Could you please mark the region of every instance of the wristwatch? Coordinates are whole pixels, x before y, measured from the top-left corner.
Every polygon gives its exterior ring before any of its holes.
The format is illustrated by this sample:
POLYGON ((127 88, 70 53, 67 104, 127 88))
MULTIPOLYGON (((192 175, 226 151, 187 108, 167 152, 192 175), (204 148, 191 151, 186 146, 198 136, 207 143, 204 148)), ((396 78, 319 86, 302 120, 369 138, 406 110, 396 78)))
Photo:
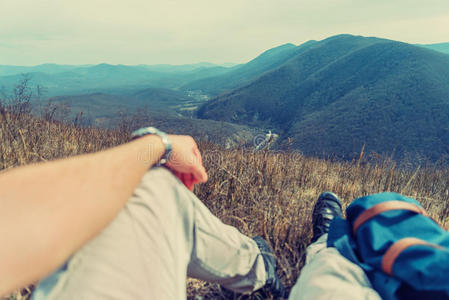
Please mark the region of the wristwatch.
POLYGON ((158 164, 158 165, 162 165, 166 164, 169 160, 172 150, 172 145, 167 134, 165 132, 161 131, 154 127, 145 127, 137 130, 133 132, 131 136, 133 140, 140 137, 147 135, 158 135, 161 139, 165 147, 165 152, 158 164))

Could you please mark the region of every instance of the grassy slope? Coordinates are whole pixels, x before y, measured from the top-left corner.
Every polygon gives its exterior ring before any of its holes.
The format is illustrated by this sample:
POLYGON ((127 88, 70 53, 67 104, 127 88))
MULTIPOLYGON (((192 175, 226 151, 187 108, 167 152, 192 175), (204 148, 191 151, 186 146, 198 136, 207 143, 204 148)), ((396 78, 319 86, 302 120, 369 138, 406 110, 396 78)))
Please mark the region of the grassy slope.
MULTIPOLYGON (((210 175, 209 183, 196 187, 195 193, 224 222, 235 226, 244 233, 252 236, 257 234, 265 237, 274 248, 280 265, 279 272, 285 284, 290 287, 294 284, 302 266, 302 256, 311 236, 311 211, 314 201, 321 191, 331 190, 339 194, 344 200, 346 206, 351 199, 370 193, 385 191, 395 191, 417 198, 430 212, 432 216, 448 225, 449 204, 447 200, 449 188, 449 170, 429 167, 406 171, 397 170, 394 162, 387 159, 379 160, 377 164, 366 164, 363 159, 351 162, 334 162, 305 156, 292 152, 279 153, 271 152, 257 152, 238 150, 224 150, 212 144, 200 143, 207 169, 210 175)), ((20 165, 95 151, 126 142, 130 135, 126 132, 91 129, 80 129, 59 123, 43 121, 26 115, 16 116, 8 113, 2 108, 0 115, 0 171, 20 165)), ((206 299, 220 299, 218 286, 188 279, 189 297, 193 299, 195 295, 202 295, 206 299)), ((29 299, 29 289, 24 289, 5 299, 29 299)))

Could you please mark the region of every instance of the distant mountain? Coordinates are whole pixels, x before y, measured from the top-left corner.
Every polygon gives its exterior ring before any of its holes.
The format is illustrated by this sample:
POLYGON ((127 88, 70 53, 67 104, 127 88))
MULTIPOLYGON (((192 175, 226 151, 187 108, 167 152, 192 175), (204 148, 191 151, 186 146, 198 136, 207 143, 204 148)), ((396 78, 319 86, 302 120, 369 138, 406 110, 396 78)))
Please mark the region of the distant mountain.
POLYGON ((35 66, 18 66, 4 65, 0 65, 0 76, 4 76, 15 75, 30 73, 38 73, 40 72, 49 74, 53 74, 70 71, 79 68, 84 67, 89 65, 78 65, 80 66, 73 65, 69 65, 47 64, 42 64, 35 66))
POLYGON ((288 137, 293 138, 293 146, 307 154, 320 155, 336 154, 340 156, 353 157, 366 144, 366 150, 386 154, 394 153, 399 157, 425 155, 435 160, 444 155, 449 155, 449 55, 396 41, 347 35, 338 35, 313 44, 278 68, 243 87, 218 97, 202 106, 198 112, 198 117, 276 129, 286 143, 288 137))
POLYGON ((139 65, 135 66, 103 64, 81 66, 46 64, 35 66, 0 66, 0 87, 10 89, 21 80, 24 74, 30 78, 33 85, 39 85, 45 87, 49 96, 72 95, 91 93, 104 93, 125 94, 148 87, 174 89, 205 94, 214 94, 243 85, 257 78, 264 73, 277 67, 302 48, 289 44, 268 50, 253 60, 246 64, 237 65, 229 63, 221 65, 204 62, 195 64, 179 65, 139 65))
POLYGON ((21 80, 24 75, 31 79, 31 85, 39 85, 45 87, 48 92, 48 96, 65 95, 96 92, 106 89, 112 88, 116 89, 129 87, 138 88, 142 88, 150 85, 151 80, 163 80, 162 77, 168 77, 168 75, 152 72, 140 67, 116 66, 104 64, 99 65, 78 67, 74 68, 58 68, 61 72, 56 72, 54 69, 49 72, 40 70, 42 68, 29 68, 30 72, 23 72, 23 74, 16 74, 0 77, 0 86, 10 89, 21 80))
POLYGON ((156 66, 148 66, 144 65, 134 66, 102 64, 95 65, 77 66, 53 65, 50 64, 31 67, 9 66, 0 66, 0 87, 4 87, 9 90, 20 81, 24 74, 30 78, 32 85, 39 85, 46 88, 49 96, 66 95, 74 95, 82 93, 111 92, 118 93, 141 89, 148 87, 169 88, 176 88, 190 81, 226 73, 230 68, 204 63, 200 64, 177 66, 162 65, 156 66))
POLYGON ((246 64, 235 66, 223 74, 214 77, 210 77, 190 82, 183 86, 182 89, 193 90, 200 90, 207 94, 217 95, 225 91, 233 89, 246 84, 262 75, 266 72, 276 69, 294 56, 304 51, 314 44, 316 41, 310 41, 299 46, 296 46, 292 44, 287 44, 268 50, 246 64))
POLYGON ((266 73, 277 68, 299 53, 306 50, 316 42, 310 41, 299 46, 287 44, 268 50, 246 64, 235 65, 230 63, 219 65, 204 62, 196 64, 180 65, 139 65, 135 66, 103 64, 78 66, 48 64, 30 67, 12 66, 0 66, 0 86, 10 89, 21 80, 24 73, 31 78, 32 84, 42 86, 46 88, 49 96, 85 94, 86 93, 109 93, 120 94, 149 87, 173 89, 177 89, 187 92, 194 92, 211 96, 245 85, 266 73))
POLYGON ((444 53, 449 54, 449 41, 448 43, 444 43, 430 44, 421 44, 417 46, 421 46, 430 49, 444 53))
POLYGON ((33 66, 22 66, 4 65, 0 65, 0 76, 17 75, 27 73, 42 73, 53 74, 70 71, 82 68, 87 69, 91 67, 94 69, 100 68, 107 69, 107 68, 114 69, 114 67, 122 67, 122 70, 131 69, 141 69, 163 73, 173 73, 188 72, 200 69, 234 66, 236 64, 229 64, 219 65, 206 62, 200 62, 202 63, 179 65, 160 64, 154 65, 144 65, 144 64, 135 66, 119 65, 112 65, 104 63, 93 65, 71 65, 49 64, 44 64, 33 66))

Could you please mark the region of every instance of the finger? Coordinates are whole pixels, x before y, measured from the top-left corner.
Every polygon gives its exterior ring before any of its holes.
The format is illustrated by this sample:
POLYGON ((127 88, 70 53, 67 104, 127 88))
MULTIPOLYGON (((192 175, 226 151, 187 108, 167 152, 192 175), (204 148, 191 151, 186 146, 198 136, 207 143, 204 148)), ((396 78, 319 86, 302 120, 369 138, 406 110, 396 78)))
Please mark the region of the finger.
POLYGON ((196 184, 207 182, 208 178, 208 175, 204 167, 203 166, 199 166, 199 167, 201 170, 200 171, 202 175, 193 175, 195 185, 196 184))
POLYGON ((195 165, 192 170, 192 173, 194 177, 198 183, 203 183, 207 181, 208 180, 208 176, 206 171, 204 167, 201 165, 195 165))
POLYGON ((200 165, 203 165, 202 157, 200 152, 198 148, 195 145, 195 148, 193 150, 194 154, 198 161, 200 165))

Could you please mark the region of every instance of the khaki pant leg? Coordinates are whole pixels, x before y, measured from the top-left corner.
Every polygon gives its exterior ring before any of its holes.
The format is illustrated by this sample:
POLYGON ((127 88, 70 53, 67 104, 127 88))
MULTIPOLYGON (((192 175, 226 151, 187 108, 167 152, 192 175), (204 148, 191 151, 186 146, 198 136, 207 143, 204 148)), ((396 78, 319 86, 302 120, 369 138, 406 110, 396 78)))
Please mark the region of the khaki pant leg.
POLYGON ((67 300, 120 299, 186 299, 186 277, 188 272, 190 276, 221 283, 229 288, 244 292, 249 292, 262 286, 265 281, 265 272, 261 256, 255 243, 232 227, 224 224, 212 214, 195 195, 186 189, 182 183, 167 170, 163 168, 155 168, 147 173, 124 209, 106 229, 75 254, 62 269, 43 281, 34 294, 34 300, 49 299, 67 300))
POLYGON ((326 244, 327 238, 327 233, 308 247, 307 251, 306 264, 302 270, 300 276, 292 290, 289 297, 290 300, 310 300, 349 299, 360 300, 364 299, 368 300, 382 300, 378 294, 372 287, 370 282, 363 270, 357 265, 348 260, 340 254, 336 248, 327 248, 326 244))

